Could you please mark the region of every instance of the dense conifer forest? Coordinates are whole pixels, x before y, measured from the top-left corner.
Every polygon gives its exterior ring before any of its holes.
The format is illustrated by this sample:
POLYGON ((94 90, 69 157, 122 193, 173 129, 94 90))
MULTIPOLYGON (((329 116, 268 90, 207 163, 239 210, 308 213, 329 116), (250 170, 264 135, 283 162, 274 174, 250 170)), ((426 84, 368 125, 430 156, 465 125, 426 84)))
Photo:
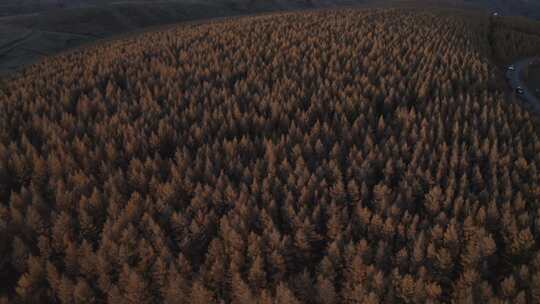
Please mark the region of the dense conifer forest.
POLYGON ((442 13, 406 9, 321 11, 267 15, 171 29, 91 47, 44 60, 5 83, 0 103, 0 303, 153 303, 198 304, 221 303, 247 304, 428 303, 540 303, 540 148, 538 115, 530 112, 496 86, 497 69, 490 60, 489 21, 442 13))

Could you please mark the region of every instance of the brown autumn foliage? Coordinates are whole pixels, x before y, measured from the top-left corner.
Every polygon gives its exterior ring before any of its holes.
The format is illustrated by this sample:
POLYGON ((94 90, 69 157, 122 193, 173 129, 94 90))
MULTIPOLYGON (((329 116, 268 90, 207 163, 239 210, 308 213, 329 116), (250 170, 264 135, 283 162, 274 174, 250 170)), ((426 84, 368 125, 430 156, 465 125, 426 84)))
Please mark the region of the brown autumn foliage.
POLYGON ((247 18, 197 26, 186 26, 89 48, 47 60, 6 83, 6 95, 0 96, 0 277, 0 301, 12 303, 498 303, 535 303, 540 301, 540 147, 538 118, 491 87, 496 69, 477 50, 489 44, 466 19, 437 13, 401 9, 397 10, 346 10, 281 14, 247 18))

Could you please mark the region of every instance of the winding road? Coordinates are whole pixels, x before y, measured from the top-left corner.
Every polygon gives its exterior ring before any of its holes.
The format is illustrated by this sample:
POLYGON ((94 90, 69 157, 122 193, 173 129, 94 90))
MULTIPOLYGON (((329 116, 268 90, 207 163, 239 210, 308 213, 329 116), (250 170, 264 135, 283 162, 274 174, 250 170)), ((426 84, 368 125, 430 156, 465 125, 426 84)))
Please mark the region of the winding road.
POLYGON ((540 101, 526 85, 522 77, 524 73, 524 69, 533 62, 540 63, 540 57, 532 57, 524 59, 513 64, 515 70, 506 69, 506 78, 510 86, 514 92, 519 87, 523 88, 524 93, 517 96, 529 104, 530 104, 532 108, 540 114, 540 101))

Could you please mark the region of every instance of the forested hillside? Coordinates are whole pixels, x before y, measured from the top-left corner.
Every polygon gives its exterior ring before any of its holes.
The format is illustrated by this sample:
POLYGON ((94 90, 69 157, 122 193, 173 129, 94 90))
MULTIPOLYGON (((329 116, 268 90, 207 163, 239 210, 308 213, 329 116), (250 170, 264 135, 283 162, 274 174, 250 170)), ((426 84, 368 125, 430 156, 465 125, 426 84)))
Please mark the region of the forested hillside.
POLYGON ((261 303, 540 303, 540 146, 538 117, 494 87, 496 69, 485 57, 488 52, 487 24, 435 11, 393 10, 344 10, 279 14, 176 28, 88 48, 46 60, 6 82, 0 101, 0 282, 0 303, 261 303))
POLYGON ((519 59, 536 56, 540 56, 540 21, 536 21, 520 17, 490 17, 490 39, 494 58, 497 62, 505 64, 510 64, 519 59))

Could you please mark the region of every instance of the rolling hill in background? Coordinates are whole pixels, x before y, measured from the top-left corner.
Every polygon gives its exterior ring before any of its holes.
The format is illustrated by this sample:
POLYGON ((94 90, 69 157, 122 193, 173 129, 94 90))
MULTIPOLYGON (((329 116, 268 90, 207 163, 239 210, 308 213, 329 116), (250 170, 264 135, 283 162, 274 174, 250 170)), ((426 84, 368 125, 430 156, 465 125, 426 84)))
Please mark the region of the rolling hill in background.
POLYGON ((540 19, 540 0, 464 0, 463 2, 475 5, 489 9, 493 11, 497 11, 503 14, 508 15, 518 15, 530 18, 536 19, 540 19))
POLYGON ((482 12, 424 8, 350 9, 293 12, 181 25, 95 45, 45 59, 7 80, 0 94, 0 282, 0 303, 101 303, 240 304, 437 303, 540 303, 540 118, 504 91, 497 64, 537 51, 537 27, 527 19, 496 18, 482 12))
POLYGON ((100 3, 89 2, 84 5, 50 9, 30 14, 0 18, 0 75, 10 74, 24 66, 46 56, 56 54, 64 50, 121 34, 136 32, 149 27, 181 22, 221 17, 226 17, 272 11, 306 8, 314 6, 306 2, 285 2, 257 3, 206 1, 125 1, 121 2, 100 3))
POLYGON ((52 0, 39 0, 17 1, 9 0, 0 5, 0 25, 0 75, 9 75, 23 67, 42 58, 105 38, 113 37, 119 34, 132 33, 150 27, 181 22, 221 17, 255 14, 255 13, 323 8, 342 6, 371 7, 395 7, 412 6, 465 8, 489 12, 496 11, 503 15, 520 15, 538 19, 540 10, 539 2, 535 0, 524 1, 520 0, 505 1, 501 0, 472 0, 468 1, 458 0, 405 1, 397 0, 299 0, 293 1, 275 0, 271 1, 261 0, 207 0, 203 1, 187 0, 154 1, 144 0, 131 1, 85 0, 74 1, 52 0))
MULTIPOLYGON (((190 2, 183 0, 5 0, 0 6, 0 17, 5 16, 21 14, 28 14, 59 9, 60 8, 83 8, 109 5, 124 4, 129 4, 134 5, 143 3, 158 4, 166 2, 179 3, 190 2)), ((423 2, 442 3, 447 3, 455 5, 462 5, 464 4, 478 6, 496 10, 508 14, 516 14, 536 18, 540 17, 540 0, 434 0, 423 2)), ((240 5, 251 4, 259 2, 269 6, 279 5, 284 6, 294 6, 302 2, 309 2, 313 4, 328 3, 340 4, 344 1, 330 0, 326 1, 316 0, 294 0, 290 1, 278 0, 224 0, 212 1, 204 0, 196 2, 204 4, 212 3, 216 4, 233 5, 240 5)), ((363 3, 372 1, 352 0, 351 3, 363 3)), ((381 0, 380 2, 401 2, 392 0, 381 0)))

